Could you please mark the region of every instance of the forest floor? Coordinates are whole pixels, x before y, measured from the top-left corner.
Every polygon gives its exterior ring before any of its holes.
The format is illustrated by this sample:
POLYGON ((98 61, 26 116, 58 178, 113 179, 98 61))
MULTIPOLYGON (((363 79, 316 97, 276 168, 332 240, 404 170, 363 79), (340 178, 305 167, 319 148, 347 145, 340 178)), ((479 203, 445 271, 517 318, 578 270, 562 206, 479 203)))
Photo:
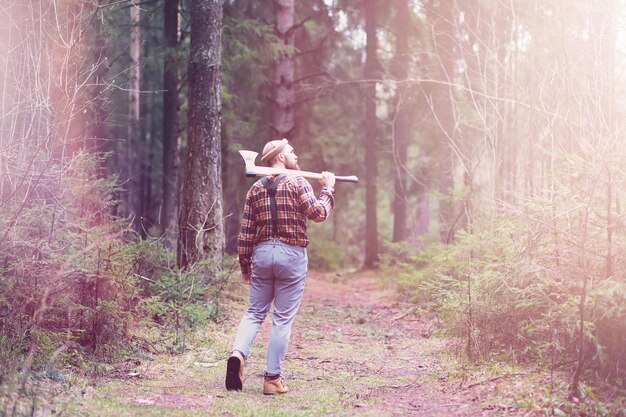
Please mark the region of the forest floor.
POLYGON ((482 416, 561 415, 541 405, 539 398, 546 396, 546 388, 553 382, 539 372, 520 371, 508 365, 472 366, 459 362, 449 347, 450 339, 433 336, 434 324, 417 314, 411 305, 399 302, 391 290, 383 290, 375 275, 364 273, 341 275, 310 272, 301 309, 293 327, 292 337, 285 364, 285 383, 291 391, 287 395, 265 396, 261 392, 265 358, 265 349, 271 324, 269 317, 261 329, 245 368, 243 392, 227 392, 224 387, 225 365, 235 330, 245 306, 245 285, 235 285, 237 296, 224 300, 224 319, 194 335, 194 347, 181 354, 154 354, 144 360, 127 362, 95 380, 76 377, 69 380, 70 388, 57 395, 48 409, 52 415, 127 416, 395 416, 482 416))

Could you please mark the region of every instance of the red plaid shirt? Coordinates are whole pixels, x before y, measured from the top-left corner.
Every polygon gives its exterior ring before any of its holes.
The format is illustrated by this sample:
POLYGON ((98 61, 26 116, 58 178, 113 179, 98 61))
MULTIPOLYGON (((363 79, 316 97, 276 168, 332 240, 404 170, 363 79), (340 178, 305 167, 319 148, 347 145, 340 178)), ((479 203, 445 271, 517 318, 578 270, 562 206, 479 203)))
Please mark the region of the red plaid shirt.
MULTIPOLYGON (((322 187, 319 198, 315 196, 312 186, 306 179, 300 176, 283 178, 277 188, 276 196, 279 239, 284 243, 306 247, 309 242, 307 235, 307 219, 317 222, 321 222, 327 219, 334 206, 334 198, 330 187, 322 187)), ((251 273, 252 261, 251 261, 254 245, 272 238, 272 233, 270 197, 260 180, 253 184, 247 194, 238 242, 239 262, 243 273, 251 273)))

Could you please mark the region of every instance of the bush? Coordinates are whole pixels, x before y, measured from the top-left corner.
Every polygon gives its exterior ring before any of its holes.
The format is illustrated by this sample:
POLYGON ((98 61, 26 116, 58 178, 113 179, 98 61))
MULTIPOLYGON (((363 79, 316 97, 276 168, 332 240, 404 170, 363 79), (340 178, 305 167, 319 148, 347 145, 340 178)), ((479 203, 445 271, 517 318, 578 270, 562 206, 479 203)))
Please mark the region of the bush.
POLYGON ((14 341, 16 349, 25 352, 32 346, 38 346, 34 365, 43 366, 51 356, 51 352, 83 349, 98 357, 111 358, 124 337, 131 318, 129 313, 136 301, 136 278, 132 275, 133 261, 132 246, 120 239, 122 227, 102 208, 114 203, 111 199, 115 186, 113 180, 97 179, 98 159, 86 154, 77 154, 65 168, 62 178, 42 179, 39 185, 55 196, 53 202, 47 198, 30 198, 20 206, 18 201, 10 201, 7 205, 8 213, 15 213, 10 224, 3 215, 1 227, 5 237, 3 243, 4 255, 2 261, 5 266, 0 284, 0 334, 14 341))
POLYGON ((340 269, 343 264, 343 259, 342 252, 338 245, 331 241, 320 241, 319 239, 312 242, 309 246, 307 252, 310 268, 320 271, 336 271, 340 269))
POLYGON ((177 352, 185 350, 187 345, 187 335, 190 330, 216 316, 218 312, 217 298, 207 301, 210 297, 209 285, 202 275, 192 271, 173 270, 158 275, 151 287, 153 295, 149 302, 149 310, 154 318, 165 325, 168 330, 173 332, 173 341, 167 346, 170 351, 177 352))
POLYGON ((142 343, 135 330, 138 326, 158 326, 159 337, 170 341, 168 348, 174 352, 184 349, 188 332, 196 326, 219 314, 218 301, 227 273, 211 278, 205 273, 207 265, 200 263, 193 270, 181 271, 173 267, 175 254, 165 249, 159 241, 138 240, 106 207, 115 204, 111 197, 116 189, 114 181, 97 179, 98 159, 86 154, 78 154, 66 168, 63 180, 46 186, 58 197, 53 205, 46 199, 32 199, 23 207, 8 205, 9 212, 18 213, 11 224, 6 216, 0 217, 0 227, 6 238, 2 243, 3 251, 0 283, 0 370, 15 372, 18 364, 28 357, 34 371, 66 364, 81 366, 85 360, 114 361, 125 356, 133 344, 154 346, 155 340, 142 343))
MULTIPOLYGON (((415 302, 426 306, 441 319, 445 330, 459 341, 459 348, 472 359, 484 359, 505 353, 518 359, 544 362, 552 366, 575 362, 579 351, 580 305, 581 285, 575 274, 581 272, 570 261, 555 265, 550 236, 537 229, 527 228, 515 221, 503 219, 493 227, 475 227, 476 233, 459 233, 454 243, 449 245, 433 244, 419 251, 406 245, 390 245, 382 263, 385 276, 393 277, 400 291, 415 302)), ((620 359, 625 357, 626 325, 625 287, 622 281, 612 277, 593 281, 587 294, 584 327, 586 363, 599 373, 623 379, 626 374, 620 359)), ((561 251, 562 259, 573 259, 573 255, 561 251)))

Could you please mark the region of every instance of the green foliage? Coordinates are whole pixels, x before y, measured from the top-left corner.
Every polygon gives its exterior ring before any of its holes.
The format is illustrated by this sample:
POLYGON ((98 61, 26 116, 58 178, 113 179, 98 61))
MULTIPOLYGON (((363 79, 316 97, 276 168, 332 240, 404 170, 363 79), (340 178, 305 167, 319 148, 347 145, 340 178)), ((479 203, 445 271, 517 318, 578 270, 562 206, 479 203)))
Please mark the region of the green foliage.
MULTIPOLYGON (((241 12, 233 8, 226 7, 223 30, 222 71, 223 76, 222 89, 222 99, 224 111, 223 120, 224 136, 232 139, 229 146, 235 146, 239 143, 248 143, 256 139, 254 135, 260 131, 265 130, 264 119, 268 110, 266 103, 268 93, 267 86, 271 77, 272 65, 281 55, 294 53, 292 49, 282 44, 275 34, 273 26, 264 22, 244 16, 241 12)), ((260 142, 256 145, 261 146, 260 142)))
MULTIPOLYGON (((354 239, 357 239, 360 232, 357 227, 342 234, 338 233, 338 223, 348 222, 351 224, 358 222, 346 212, 336 207, 336 209, 328 220, 322 223, 310 223, 307 232, 309 237, 310 243, 307 249, 310 269, 325 271, 343 271, 356 268, 362 263, 362 246, 350 244, 354 239)), ((347 209, 347 203, 344 199, 346 195, 336 196, 337 204, 347 209)))
MULTIPOLYGON (((9 378, 23 366, 25 357, 30 357, 26 371, 50 379, 48 371, 68 365, 83 368, 91 361, 116 361, 125 356, 132 346, 142 346, 141 328, 158 326, 160 337, 146 342, 152 346, 164 340, 171 351, 181 351, 187 344, 187 335, 194 327, 219 314, 219 297, 228 273, 216 277, 208 276, 208 261, 198 264, 193 270, 181 271, 173 267, 175 254, 167 250, 157 241, 136 240, 137 236, 111 215, 108 206, 115 204, 111 197, 115 188, 115 181, 96 178, 100 160, 88 154, 77 154, 65 168, 59 181, 52 181, 47 187, 58 197, 54 201, 30 199, 10 224, 4 215, 0 219, 4 235, 0 291, 0 377, 9 378)), ((10 202, 6 208, 9 213, 16 207, 10 202)))
POLYGON ((558 416, 581 417, 591 416, 600 417, 619 416, 620 410, 623 410, 626 400, 624 397, 616 396, 609 401, 604 401, 593 393, 593 390, 587 386, 583 387, 584 396, 581 398, 568 396, 568 386, 564 383, 557 383, 542 386, 537 397, 537 386, 528 388, 534 392, 525 394, 519 393, 516 394, 515 403, 518 408, 532 412, 538 412, 545 416, 558 416))
MULTIPOLYGON (((459 341, 458 346, 472 359, 484 359, 503 354, 522 360, 538 360, 551 366, 572 362, 577 356, 577 341, 580 322, 580 289, 573 282, 565 280, 562 274, 573 266, 564 264, 561 269, 549 268, 542 256, 550 252, 549 240, 530 230, 525 229, 523 223, 503 219, 492 225, 475 225, 475 233, 460 233, 453 245, 433 244, 420 251, 406 245, 389 245, 389 252, 384 258, 383 267, 388 277, 394 277, 395 283, 410 299, 428 306, 441 320, 448 333, 459 341)), ((584 324, 584 333, 588 346, 586 353, 593 369, 623 379, 623 372, 615 365, 624 354, 624 343, 626 308, 623 303, 624 283, 610 279, 596 282, 587 295, 588 310, 584 324)))
POLYGON ((8 332, 0 332, 0 381, 5 380, 15 373, 16 373, 21 361, 21 354, 24 347, 23 345, 22 347, 20 341, 9 337, 8 332))
POLYGON ((213 309, 209 310, 204 304, 207 293, 207 285, 203 277, 197 274, 178 270, 173 271, 159 275, 152 286, 152 291, 154 295, 149 304, 149 309, 153 316, 174 330, 174 340, 168 347, 173 351, 183 351, 186 347, 186 337, 187 331, 196 325, 206 322, 213 309))
POLYGON ((336 271, 341 269, 343 257, 341 249, 335 242, 329 241, 314 240, 308 247, 309 268, 321 271, 336 271))
POLYGON ((398 276, 398 284, 418 301, 425 302, 443 321, 452 335, 462 340, 467 353, 473 358, 482 356, 490 352, 499 352, 503 349, 520 349, 525 344, 519 328, 527 310, 522 306, 516 306, 520 292, 534 278, 516 270, 510 241, 505 236, 487 236, 483 233, 470 234, 460 233, 454 245, 435 244, 414 255, 409 253, 414 250, 407 246, 390 246, 390 252, 385 258, 384 267, 398 276))
POLYGON ((188 338, 191 331, 210 320, 218 319, 220 312, 220 295, 230 275, 230 270, 223 270, 215 277, 207 272, 215 269, 210 266, 211 260, 205 260, 189 269, 183 270, 175 267, 175 253, 164 248, 157 240, 142 240, 135 245, 137 255, 135 265, 136 274, 141 280, 140 284, 143 303, 142 313, 151 319, 150 325, 158 325, 160 332, 166 341, 166 348, 172 352, 181 352, 189 348, 188 338))
POLYGON ((23 352, 34 341, 44 362, 51 352, 63 344, 75 342, 97 354, 100 348, 119 339, 125 318, 122 312, 133 295, 133 282, 126 276, 131 267, 123 242, 115 239, 115 230, 120 228, 107 214, 106 206, 113 203, 110 197, 113 186, 111 181, 94 178, 100 161, 86 154, 77 154, 63 169, 64 175, 41 182, 56 199, 52 200, 31 198, 21 208, 8 203, 8 212, 19 210, 12 224, 3 223, 3 231, 5 235, 3 260, 5 267, 0 288, 0 308, 4 313, 0 319, 0 332, 9 336, 23 352), (104 316, 113 316, 114 323, 104 316))

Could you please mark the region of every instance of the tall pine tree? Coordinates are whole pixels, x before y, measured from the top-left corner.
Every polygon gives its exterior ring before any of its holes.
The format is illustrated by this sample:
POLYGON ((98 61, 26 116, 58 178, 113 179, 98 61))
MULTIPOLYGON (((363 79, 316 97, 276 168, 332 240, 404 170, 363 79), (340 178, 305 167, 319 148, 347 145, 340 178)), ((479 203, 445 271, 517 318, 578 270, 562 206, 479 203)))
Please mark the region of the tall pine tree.
POLYGON ((177 262, 179 267, 187 268, 203 259, 209 259, 211 263, 211 273, 217 273, 220 269, 224 248, 224 236, 222 203, 221 156, 221 50, 223 15, 223 0, 193 1, 191 7, 191 26, 190 51, 188 68, 189 94, 187 167, 182 192, 182 203, 179 224, 179 234, 177 252, 177 262))

